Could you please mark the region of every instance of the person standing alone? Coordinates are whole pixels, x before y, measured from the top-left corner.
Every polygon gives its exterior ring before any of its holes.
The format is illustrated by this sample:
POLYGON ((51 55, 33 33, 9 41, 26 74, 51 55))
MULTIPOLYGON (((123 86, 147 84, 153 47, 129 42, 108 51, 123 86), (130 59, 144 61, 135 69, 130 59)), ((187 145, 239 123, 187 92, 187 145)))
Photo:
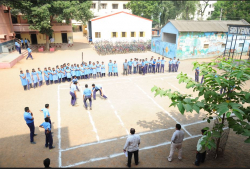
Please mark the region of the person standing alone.
POLYGON ((130 167, 131 167, 131 160, 133 153, 134 155, 135 164, 138 165, 139 163, 138 158, 139 150, 140 140, 140 136, 136 134, 135 135, 135 130, 136 129, 132 128, 130 130, 131 135, 129 135, 127 139, 124 147, 123 150, 125 153, 127 150, 128 154, 128 161, 127 166, 130 167))
POLYGON ((32 144, 36 144, 36 141, 35 143, 33 137, 37 135, 36 133, 35 135, 35 131, 34 120, 33 114, 29 109, 29 107, 25 107, 24 120, 25 118, 26 123, 30 130, 30 143, 32 144))
POLYGON ((200 163, 204 163, 206 156, 206 151, 205 147, 202 146, 201 143, 206 136, 206 130, 203 129, 201 130, 202 136, 198 141, 197 145, 196 160, 193 164, 197 166, 201 165, 200 164, 200 163))
POLYGON ((172 161, 172 157, 175 150, 176 149, 178 149, 178 159, 181 160, 182 158, 182 144, 184 137, 184 133, 181 129, 181 125, 180 124, 176 124, 176 130, 173 134, 171 139, 171 143, 170 154, 168 158, 169 163, 170 162, 172 161))

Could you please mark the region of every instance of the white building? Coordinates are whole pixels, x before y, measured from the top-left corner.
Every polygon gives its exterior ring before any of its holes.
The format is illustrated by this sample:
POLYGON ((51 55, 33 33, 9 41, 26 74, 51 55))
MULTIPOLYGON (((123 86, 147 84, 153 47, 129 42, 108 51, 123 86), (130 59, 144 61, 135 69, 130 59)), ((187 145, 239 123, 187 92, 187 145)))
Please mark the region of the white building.
POLYGON ((129 42, 134 40, 138 41, 139 40, 147 41, 145 40, 151 40, 152 30, 152 20, 134 15, 123 11, 119 12, 92 19, 88 24, 88 30, 89 34, 92 38, 93 42, 106 40, 109 41, 124 41, 129 42))
POLYGON ((205 7, 205 3, 206 5, 205 1, 200 1, 199 7, 198 7, 196 12, 194 16, 194 20, 201 20, 201 15, 200 8, 203 10, 205 9, 204 14, 203 16, 203 20, 207 20, 207 18, 211 16, 214 10, 214 8, 213 4, 217 2, 218 1, 210 1, 208 2, 208 6, 206 8, 205 7))

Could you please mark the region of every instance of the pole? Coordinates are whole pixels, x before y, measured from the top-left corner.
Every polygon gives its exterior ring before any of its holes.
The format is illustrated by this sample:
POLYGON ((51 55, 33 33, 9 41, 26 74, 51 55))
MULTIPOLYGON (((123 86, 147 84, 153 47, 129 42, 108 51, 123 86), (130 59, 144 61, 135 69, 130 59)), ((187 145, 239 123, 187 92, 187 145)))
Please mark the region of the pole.
POLYGON ((84 64, 83 61, 83 51, 82 54, 82 64, 84 64))
POLYGON ((241 60, 243 50, 246 38, 246 35, 243 43, 241 52, 240 59, 241 60))
POLYGON ((236 38, 233 50, 232 60, 234 55, 235 49, 235 48, 237 40, 237 36, 236 34, 236 38))
POLYGON ((221 7, 220 16, 220 21, 222 17, 222 9, 221 7))

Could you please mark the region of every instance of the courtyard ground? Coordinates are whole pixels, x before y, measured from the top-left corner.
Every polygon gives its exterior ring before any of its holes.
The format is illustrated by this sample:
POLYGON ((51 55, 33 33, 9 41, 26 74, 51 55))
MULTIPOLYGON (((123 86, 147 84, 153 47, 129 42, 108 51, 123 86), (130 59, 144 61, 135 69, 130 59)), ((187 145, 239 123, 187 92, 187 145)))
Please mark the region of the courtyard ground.
MULTIPOLYGON (((0 70, 0 78, 1 112, 0 117, 2 122, 0 140, 0 167, 43 167, 43 161, 46 157, 51 159, 51 167, 126 167, 126 158, 122 150, 131 127, 135 128, 137 134, 141 135, 141 141, 139 157, 140 164, 136 166, 132 163, 132 167, 192 167, 195 156, 197 141, 200 137, 200 130, 206 126, 213 126, 203 121, 204 113, 188 113, 181 115, 177 108, 169 107, 171 101, 167 98, 155 97, 150 90, 155 85, 168 89, 196 95, 191 89, 186 89, 184 84, 179 84, 176 78, 178 73, 160 73, 143 75, 137 75, 122 76, 122 64, 125 59, 159 57, 153 52, 98 56, 81 33, 74 33, 74 47, 59 49, 55 52, 33 53, 34 60, 27 60, 23 59, 12 68, 0 70), (69 83, 55 84, 25 91, 23 90, 19 76, 19 71, 34 68, 54 67, 66 63, 81 63, 82 51, 84 55, 84 61, 105 61, 106 71, 109 59, 117 61, 119 77, 108 77, 85 80, 80 80, 80 90, 77 94, 78 99, 75 107, 70 106, 69 83), (167 161, 170 147, 170 140, 176 123, 181 123, 186 136, 183 145, 183 161, 178 161, 176 152, 171 163, 167 161), (49 110, 51 115, 53 136, 55 149, 51 150, 44 148, 44 131, 38 127, 43 121, 43 113, 39 112, 47 102, 51 105, 49 110), (101 84, 108 99, 104 101, 97 92, 97 100, 93 101, 93 110, 85 110, 83 106, 82 93, 85 84, 91 85, 92 83, 101 84), (32 146, 29 142, 29 130, 23 118, 24 109, 27 105, 33 113, 35 120, 35 130, 38 135, 33 139, 37 144, 32 146)), ((244 143, 244 137, 236 135, 231 130, 224 155, 217 160, 209 159, 199 167, 249 167, 250 144, 244 143)), ((181 61, 179 72, 186 72, 190 77, 194 77, 191 64, 195 59, 181 61)), ((197 59, 207 62, 212 59, 197 59)), ((244 86, 249 86, 249 82, 244 86)))

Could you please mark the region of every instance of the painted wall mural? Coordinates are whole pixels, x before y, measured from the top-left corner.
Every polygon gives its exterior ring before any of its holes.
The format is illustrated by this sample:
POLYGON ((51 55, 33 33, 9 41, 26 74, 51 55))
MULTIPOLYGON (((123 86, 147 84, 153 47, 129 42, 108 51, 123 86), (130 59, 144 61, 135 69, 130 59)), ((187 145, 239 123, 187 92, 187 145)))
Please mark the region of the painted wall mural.
MULTIPOLYGON (((212 57, 221 55, 224 51, 227 37, 227 33, 203 33, 185 32, 181 32, 178 39, 177 44, 167 43, 169 42, 163 42, 161 41, 161 37, 153 37, 152 40, 152 46, 151 50, 154 52, 167 57, 171 58, 176 57, 180 59, 195 58, 199 58, 212 57)), ((241 52, 243 43, 244 43, 244 37, 238 37, 240 36, 237 37, 243 40, 237 40, 236 44, 232 43, 232 49, 236 48, 236 52, 241 52)), ((250 41, 246 39, 243 50, 244 52, 248 51, 250 41)), ((228 42, 227 44, 227 48, 230 48, 232 42, 228 42)), ((229 35, 229 39, 231 39, 233 35, 229 35)))

